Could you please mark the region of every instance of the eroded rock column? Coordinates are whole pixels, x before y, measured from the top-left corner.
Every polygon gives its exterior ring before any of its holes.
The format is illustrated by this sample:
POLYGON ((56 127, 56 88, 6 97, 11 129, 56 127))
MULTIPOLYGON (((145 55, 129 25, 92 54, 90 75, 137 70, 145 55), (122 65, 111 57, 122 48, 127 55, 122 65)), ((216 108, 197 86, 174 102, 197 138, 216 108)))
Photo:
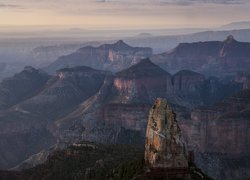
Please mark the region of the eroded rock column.
POLYGON ((153 106, 150 111, 147 128, 146 136, 145 155, 145 159, 146 163, 149 167, 156 168, 184 168, 188 167, 188 161, 187 154, 184 141, 181 134, 181 131, 176 120, 176 116, 175 114, 165 99, 158 98, 153 106))

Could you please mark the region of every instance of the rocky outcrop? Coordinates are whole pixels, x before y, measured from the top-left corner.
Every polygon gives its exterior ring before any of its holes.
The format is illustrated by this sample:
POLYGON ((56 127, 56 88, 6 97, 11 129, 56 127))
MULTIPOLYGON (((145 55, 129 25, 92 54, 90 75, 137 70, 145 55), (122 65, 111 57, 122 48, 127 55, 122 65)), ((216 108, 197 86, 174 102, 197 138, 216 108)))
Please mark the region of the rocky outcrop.
POLYGON ((197 42, 195 43, 183 43, 179 44, 176 48, 168 52, 159 55, 155 55, 152 59, 153 62, 159 65, 170 72, 175 72, 183 69, 187 69, 211 75, 221 75, 236 74, 236 72, 245 71, 249 70, 250 66, 250 52, 249 54, 250 43, 244 42, 239 42, 234 39, 233 36, 228 36, 226 40, 224 41, 197 42))
POLYGON ((150 111, 148 121, 146 136, 145 155, 145 159, 146 163, 149 167, 156 168, 176 168, 181 167, 183 168, 188 167, 188 161, 187 154, 184 141, 181 134, 181 131, 176 120, 175 114, 168 104, 166 100, 158 98, 150 111))
POLYGON ((59 69, 66 67, 84 66, 88 66, 97 69, 107 70, 115 72, 119 71, 139 62, 142 58, 152 57, 152 48, 146 48, 132 47, 126 44, 121 40, 113 44, 105 44, 98 47, 94 47, 90 46, 84 47, 73 53, 69 55, 61 57, 47 67, 46 70, 49 72, 54 72, 59 69))

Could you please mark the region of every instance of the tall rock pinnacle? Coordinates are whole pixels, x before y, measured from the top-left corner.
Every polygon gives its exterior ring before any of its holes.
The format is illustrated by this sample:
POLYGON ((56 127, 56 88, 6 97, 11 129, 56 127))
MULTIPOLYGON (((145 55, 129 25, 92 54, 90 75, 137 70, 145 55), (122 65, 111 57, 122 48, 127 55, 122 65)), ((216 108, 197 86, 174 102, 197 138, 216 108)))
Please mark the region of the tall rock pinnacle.
POLYGON ((185 144, 181 134, 181 131, 176 120, 176 115, 170 107, 165 99, 158 98, 153 106, 150 111, 148 122, 146 135, 145 156, 145 160, 147 165, 152 168, 184 168, 188 167, 188 162, 187 153, 185 148, 185 144))

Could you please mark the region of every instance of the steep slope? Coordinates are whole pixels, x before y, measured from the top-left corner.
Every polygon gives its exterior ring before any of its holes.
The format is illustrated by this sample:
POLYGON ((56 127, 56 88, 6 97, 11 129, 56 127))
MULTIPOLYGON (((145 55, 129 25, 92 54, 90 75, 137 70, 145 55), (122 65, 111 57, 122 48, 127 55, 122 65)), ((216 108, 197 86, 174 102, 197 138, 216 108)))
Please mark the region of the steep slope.
POLYGON ((9 107, 39 92, 41 89, 46 83, 50 76, 40 70, 35 69, 31 67, 25 67, 24 70, 19 73, 16 74, 12 77, 3 80, 0 84, 0 109, 8 108, 9 107))
POLYGON ((30 155, 38 152, 43 149, 47 148, 55 143, 55 138, 50 131, 50 127, 51 123, 60 117, 64 116, 73 110, 82 102, 99 91, 103 83, 105 78, 108 73, 104 71, 100 71, 87 67, 77 67, 72 69, 66 68, 58 71, 56 76, 52 77, 45 85, 40 92, 0 113, 0 120, 1 128, 0 137, 2 140, 0 143, 0 150, 1 154, 0 165, 1 168, 9 168, 16 165, 27 158, 30 155))
POLYGON ((226 40, 222 41, 199 42, 193 43, 183 43, 179 44, 176 48, 168 52, 159 55, 155 55, 152 59, 153 62, 159 65, 165 69, 171 72, 175 72, 183 69, 187 69, 211 75, 221 75, 234 74, 239 71, 247 71, 250 67, 250 54, 249 50, 250 46, 250 43, 244 42, 239 42, 234 39, 233 36, 228 36, 226 40))
POLYGON ((140 61, 140 59, 152 56, 152 48, 146 48, 132 47, 126 44, 121 40, 113 44, 105 44, 98 47, 87 46, 80 49, 74 53, 70 54, 71 55, 61 57, 53 63, 49 65, 46 69, 49 72, 54 72, 59 69, 66 67, 85 66, 89 66, 93 68, 98 69, 114 71, 119 71, 132 65, 140 61))
POLYGON ((95 70, 91 68, 82 66, 84 67, 67 68, 63 69, 57 71, 57 75, 50 79, 43 91, 38 94, 38 95, 31 98, 17 105, 17 106, 24 110, 32 113, 36 113, 43 117, 51 119, 58 116, 58 115, 62 116, 75 106, 82 102, 91 96, 98 92, 104 81, 107 72, 95 70))

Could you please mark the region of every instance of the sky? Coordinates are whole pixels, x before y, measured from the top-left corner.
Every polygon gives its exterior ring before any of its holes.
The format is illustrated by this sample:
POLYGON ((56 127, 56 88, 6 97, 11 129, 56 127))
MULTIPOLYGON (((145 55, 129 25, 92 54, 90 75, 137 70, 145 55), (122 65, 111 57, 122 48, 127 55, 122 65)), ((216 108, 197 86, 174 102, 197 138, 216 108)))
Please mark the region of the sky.
POLYGON ((43 25, 58 26, 66 26, 79 27, 89 29, 139 29, 148 28, 152 29, 167 28, 177 28, 190 27, 205 28, 214 27, 237 21, 246 21, 250 20, 250 0, 0 0, 0 26, 39 26, 43 25))

